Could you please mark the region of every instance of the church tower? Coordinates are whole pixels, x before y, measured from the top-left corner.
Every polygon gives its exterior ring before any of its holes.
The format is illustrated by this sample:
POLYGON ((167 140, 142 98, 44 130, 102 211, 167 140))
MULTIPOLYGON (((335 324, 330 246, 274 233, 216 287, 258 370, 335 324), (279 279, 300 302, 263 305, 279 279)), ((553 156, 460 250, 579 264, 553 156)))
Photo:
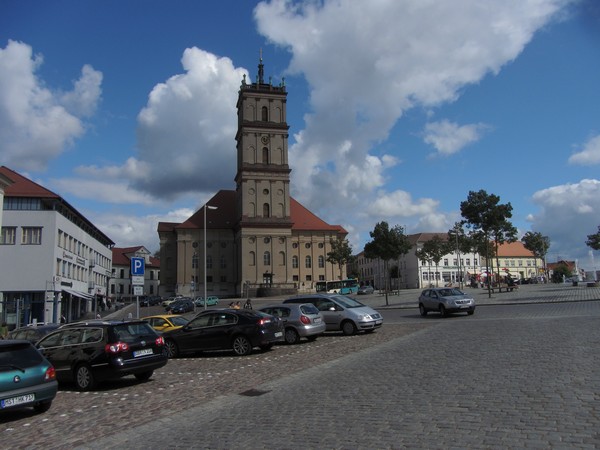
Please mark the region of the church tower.
POLYGON ((235 139, 237 144, 236 205, 239 223, 236 233, 237 248, 240 253, 238 259, 242 294, 246 283, 260 284, 286 283, 290 280, 287 264, 288 254, 288 245, 292 232, 292 222, 290 216, 290 169, 288 163, 288 126, 286 120, 286 108, 287 94, 284 82, 277 86, 264 79, 264 67, 261 54, 258 67, 258 74, 254 83, 248 83, 244 75, 237 102, 238 128, 235 139))

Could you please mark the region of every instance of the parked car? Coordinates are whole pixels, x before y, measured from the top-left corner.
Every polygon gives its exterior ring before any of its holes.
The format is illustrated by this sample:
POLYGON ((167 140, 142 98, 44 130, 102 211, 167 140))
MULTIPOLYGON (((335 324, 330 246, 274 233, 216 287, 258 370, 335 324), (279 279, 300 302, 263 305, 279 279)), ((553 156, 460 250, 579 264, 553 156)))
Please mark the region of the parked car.
POLYGON ((191 303, 192 309, 190 310, 193 310, 193 305, 194 307, 192 300, 188 297, 181 297, 179 298, 165 306, 165 311, 168 312, 172 311, 173 308, 183 303, 187 303, 187 302, 191 303))
MULTIPOLYGON (((214 306, 218 305, 219 301, 219 298, 215 296, 207 296, 206 306, 214 306)), ((202 297, 197 297, 194 301, 195 305, 198 306, 203 306, 205 305, 204 298, 202 297)))
POLYGON ((362 295, 374 294, 374 289, 372 286, 368 285, 363 285, 365 286, 360 286, 357 292, 357 294, 362 295))
POLYGON ((475 302, 473 298, 456 288, 431 288, 425 290, 420 294, 418 302, 421 316, 426 316, 429 311, 434 311, 438 312, 445 318, 449 313, 458 312, 467 312, 468 316, 474 314, 475 308, 475 302))
POLYGON ((155 306, 161 304, 162 300, 163 299, 159 296, 147 296, 140 299, 140 306, 155 306))
POLYGON ((291 344, 295 344, 299 342, 302 336, 312 341, 325 332, 326 325, 318 309, 312 303, 298 304, 280 304, 265 306, 258 310, 279 318, 283 321, 284 327, 284 338, 286 343, 291 344))
POLYGON ((180 328, 188 323, 190 321, 188 319, 180 315, 172 315, 168 314, 166 315, 159 315, 144 317, 140 320, 146 320, 156 331, 161 332, 167 332, 175 330, 180 328))
POLYGON ((270 315, 254 310, 213 309, 201 312, 192 319, 188 324, 177 330, 164 334, 165 344, 168 356, 172 358, 182 354, 208 350, 233 350, 236 355, 248 355, 256 346, 264 350, 270 349, 277 342, 284 342, 283 322, 270 315))
POLYGON ((346 335, 353 335, 359 331, 372 332, 383 325, 383 319, 380 313, 368 306, 361 303, 353 298, 339 294, 329 294, 322 293, 318 294, 309 294, 301 295, 284 300, 283 304, 294 303, 311 303, 316 306, 322 315, 326 325, 326 331, 341 331, 346 335))
POLYGON ((76 322, 65 325, 41 339, 36 345, 47 359, 55 366, 58 383, 74 381, 78 390, 85 391, 93 389, 98 382, 133 375, 139 380, 146 381, 152 376, 154 370, 164 366, 168 362, 164 352, 164 340, 147 322, 139 320, 115 321, 92 320, 85 322, 76 322))
POLYGON ((58 390, 55 370, 51 363, 39 353, 32 343, 26 340, 0 340, 0 411, 11 410, 27 407, 33 407, 36 412, 44 412, 49 410, 58 390))
POLYGON ((179 299, 183 298, 183 297, 179 295, 180 296, 170 297, 166 299, 161 302, 161 306, 165 307, 179 299))
POLYGON ((168 306, 170 314, 183 314, 189 312, 193 312, 195 307, 194 302, 190 299, 185 299, 187 300, 178 301, 168 306))
POLYGON ((60 327, 60 324, 47 324, 45 325, 29 326, 23 327, 10 331, 7 335, 5 339, 27 340, 34 344, 44 336, 60 327))

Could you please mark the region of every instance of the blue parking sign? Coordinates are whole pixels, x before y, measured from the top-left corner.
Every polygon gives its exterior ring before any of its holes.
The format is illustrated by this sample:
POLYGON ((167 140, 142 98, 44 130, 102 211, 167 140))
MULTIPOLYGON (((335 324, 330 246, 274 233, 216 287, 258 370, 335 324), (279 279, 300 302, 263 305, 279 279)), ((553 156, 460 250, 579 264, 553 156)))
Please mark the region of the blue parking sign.
POLYGON ((131 259, 131 272, 132 276, 143 276, 145 273, 145 258, 134 257, 132 258, 131 259))

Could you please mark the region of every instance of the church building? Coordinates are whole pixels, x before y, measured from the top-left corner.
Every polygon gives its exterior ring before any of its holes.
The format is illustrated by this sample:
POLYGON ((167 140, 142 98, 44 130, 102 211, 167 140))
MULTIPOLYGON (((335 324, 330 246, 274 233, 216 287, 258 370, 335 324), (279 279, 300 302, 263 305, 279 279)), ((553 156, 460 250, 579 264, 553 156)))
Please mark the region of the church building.
POLYGON ((164 297, 178 294, 192 297, 208 295, 222 297, 254 297, 314 291, 315 282, 339 279, 341 275, 338 265, 326 262, 332 241, 346 239, 347 232, 341 225, 331 225, 322 220, 290 196, 290 168, 288 162, 288 125, 286 119, 287 92, 283 81, 278 87, 264 80, 264 68, 261 56, 256 83, 249 83, 243 78, 237 101, 238 129, 235 137, 237 145, 237 173, 235 177, 235 190, 220 190, 198 211, 182 223, 159 222, 158 227, 160 242, 160 294, 164 297))

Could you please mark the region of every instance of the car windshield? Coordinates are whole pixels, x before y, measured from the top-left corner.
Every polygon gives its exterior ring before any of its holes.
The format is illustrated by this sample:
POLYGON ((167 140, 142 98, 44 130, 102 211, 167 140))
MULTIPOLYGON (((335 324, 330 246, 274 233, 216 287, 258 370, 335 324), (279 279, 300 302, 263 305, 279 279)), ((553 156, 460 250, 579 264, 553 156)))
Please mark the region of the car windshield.
POLYGON ((465 295, 464 294, 464 293, 458 289, 452 288, 448 288, 450 289, 443 289, 439 291, 440 296, 444 297, 465 295))
POLYGON ((42 357, 38 351, 30 343, 15 343, 17 344, 4 346, 0 347, 0 371, 4 371, 14 369, 16 368, 23 369, 37 365, 42 361, 42 357))
POLYGON ((358 301, 350 297, 348 297, 344 295, 337 295, 330 297, 333 299, 342 306, 346 308, 353 308, 364 307, 365 305, 358 301))
POLYGON ((189 321, 189 320, 183 317, 178 316, 176 317, 169 318, 174 326, 185 326, 189 321))

